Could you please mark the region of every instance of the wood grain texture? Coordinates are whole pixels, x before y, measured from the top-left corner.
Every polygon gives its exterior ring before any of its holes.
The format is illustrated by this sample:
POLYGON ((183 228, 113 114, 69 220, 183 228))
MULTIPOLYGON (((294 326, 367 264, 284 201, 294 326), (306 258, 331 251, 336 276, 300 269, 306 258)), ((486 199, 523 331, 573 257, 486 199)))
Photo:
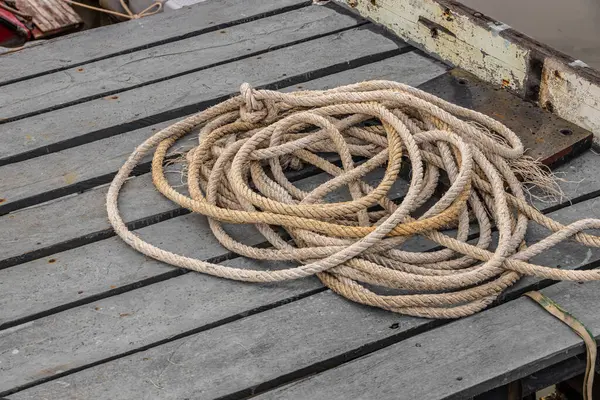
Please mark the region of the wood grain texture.
MULTIPOLYGON (((108 138, 21 162, 0 167, 0 174, 6 178, 0 181, 0 197, 5 200, 0 206, 1 214, 90 188, 110 181, 110 174, 115 173, 136 146, 153 133, 177 121, 171 120, 162 123, 139 129, 108 138)), ((300 85, 300 89, 323 89, 370 79, 390 79, 417 86, 445 72, 445 66, 433 60, 416 53, 410 52, 378 62, 306 82, 300 85)), ((283 90, 299 90, 296 85, 283 90)))
MULTIPOLYGON (((318 297, 311 296, 293 305, 270 311, 236 325, 228 324, 216 330, 202 333, 200 337, 192 337, 123 359, 71 375, 59 378, 70 385, 65 387, 50 382, 33 391, 35 396, 70 398, 76 388, 99 398, 128 398, 125 393, 145 392, 149 396, 155 388, 147 387, 147 381, 137 379, 135 370, 155 371, 164 365, 164 359, 156 355, 171 355, 171 347, 186 346, 184 367, 170 366, 164 382, 173 382, 171 374, 179 376, 164 394, 168 398, 183 398, 203 389, 207 399, 250 388, 265 382, 272 384, 283 376, 298 376, 330 367, 357 356, 364 351, 369 352, 403 339, 435 325, 435 321, 406 317, 367 308, 347 301, 332 294, 323 294, 318 297), (208 352, 221 359, 218 364, 196 354, 208 352), (240 349, 230 343, 241 343, 242 348, 259 349, 246 351, 247 357, 240 357, 240 349), (277 343, 295 351, 286 352, 268 343, 277 343), (114 388, 128 388, 121 397, 117 396, 114 388), (244 375, 233 380, 233 372, 244 370, 244 375), (109 371, 119 371, 120 378, 113 377, 109 371), (139 365, 138 361, 146 359, 153 361, 139 365), (256 362, 255 356, 270 362, 256 362), (208 383, 223 382, 223 386, 208 383)), ((35 369, 44 364, 52 371, 57 358, 61 363, 79 351, 75 361, 67 362, 74 369, 84 359, 90 364, 99 357, 130 350, 118 338, 138 330, 139 320, 132 320, 115 326, 94 322, 95 314, 90 304, 33 321, 32 325, 24 324, 15 342, 5 349, 5 354, 21 340, 20 346, 33 352, 27 356, 27 364, 9 365, 7 372, 13 381, 18 375, 34 381, 35 369), (81 331, 80 325, 95 327, 96 336, 102 336, 106 332, 113 332, 116 343, 104 345, 104 351, 98 354, 95 347, 75 350, 71 343, 80 343, 69 333, 81 331), (55 342, 57 349, 56 357, 49 361, 31 338, 38 337, 49 330, 57 317, 64 322, 55 334, 70 340, 55 342), (66 317, 76 313, 77 318, 66 317)), ((188 274, 100 301, 100 303, 127 304, 135 314, 146 313, 145 297, 135 292, 175 293, 159 296, 169 302, 176 302, 180 292, 176 288, 186 285, 187 279, 197 279, 188 274)), ((551 266, 561 265, 565 268, 578 268, 600 261, 600 252, 597 248, 590 254, 585 247, 565 241, 551 251, 537 257, 536 261, 551 266)), ((565 223, 579 219, 582 213, 595 212, 589 217, 600 217, 600 210, 596 206, 597 198, 551 213, 552 218, 565 223)), ((182 328, 178 322, 167 327, 159 318, 155 325, 148 323, 144 325, 147 330, 165 332, 169 337, 180 333, 182 328)), ((160 224, 151 227, 155 239, 168 237, 177 225, 171 224, 174 228, 159 229, 160 224)), ((547 234, 542 228, 532 227, 527 236, 529 242, 538 241, 547 234)), ((407 246, 409 251, 425 251, 431 248, 422 241, 413 241, 407 246)), ((509 289, 505 297, 510 300, 525 288, 521 285, 509 289)), ((539 280, 529 279, 526 287, 535 287, 539 280)), ((169 238, 164 245, 182 247, 169 238)), ((235 259, 227 262, 236 266, 241 259, 235 259)), ((197 230, 203 226, 197 219, 197 230)), ((273 262, 272 268, 282 267, 273 262)), ((201 237, 208 236, 196 230, 201 237)))
MULTIPOLYGON (((0 317, 0 327, 5 326, 8 322, 25 318, 29 315, 43 313, 66 304, 81 301, 87 297, 97 296, 110 290, 136 284, 140 281, 166 279, 171 269, 158 262, 150 260, 133 251, 116 237, 111 238, 48 256, 17 266, 0 270, 0 306, 5 310, 0 317)), ((233 256, 216 241, 204 217, 197 215, 184 215, 141 229, 135 233, 155 244, 168 247, 179 253, 189 255, 191 248, 196 256, 205 259, 224 259, 233 256), (198 244, 199 237, 204 239, 198 244)), ((256 245, 264 240, 253 227, 230 225, 228 230, 248 244, 256 245)), ((65 241, 77 234, 88 232, 84 225, 55 232, 54 240, 51 233, 44 243, 52 243, 57 240, 65 241)), ((327 175, 322 174, 294 182, 299 188, 310 190, 328 179, 327 175)), ((391 189, 390 196, 397 198, 404 195, 407 185, 406 181, 399 180, 391 189)), ((344 190, 332 192, 327 199, 331 201, 347 201, 350 195, 344 190)), ((381 179, 383 170, 367 175, 366 181, 374 185, 381 179)), ((93 209, 104 199, 105 191, 94 191, 96 195, 90 205, 93 209)), ((130 199, 138 193, 144 195, 139 186, 124 188, 130 199)), ((143 175, 143 187, 153 191, 149 175, 143 175)), ((141 213, 157 209, 142 205, 141 213)), ((83 210, 79 219, 85 220, 87 212, 92 210, 83 210)), ((109 229, 108 223, 104 221, 104 225, 94 227, 109 229)), ((94 233, 86 233, 83 237, 89 237, 94 233)), ((52 223, 48 229, 52 232, 52 223)))
MULTIPOLYGON (((160 286, 152 285, 86 305, 40 320, 21 325, 1 332, 0 349, 0 372, 1 380, 0 391, 33 382, 96 361, 122 353, 192 330, 202 330, 204 326, 216 324, 237 314, 243 314, 255 308, 296 296, 319 287, 316 278, 269 285, 249 285, 199 274, 186 274, 164 282, 160 286), (31 347, 23 346, 28 342, 33 343, 31 347)), ((235 265, 241 268, 267 268, 252 261, 244 262, 236 260, 235 265)))
POLYGON ((209 66, 230 61, 251 54, 268 51, 276 47, 357 25, 356 19, 325 7, 308 7, 301 9, 257 20, 190 38, 87 64, 82 67, 76 67, 5 86, 0 93, 0 119, 10 119, 44 111, 78 102, 114 95, 122 91, 175 76, 203 69, 209 66))
MULTIPOLYGON (((528 298, 522 297, 511 302, 424 333, 342 366, 264 394, 256 399, 295 399, 302 398, 335 400, 351 398, 356 399, 465 399, 500 385, 520 378, 580 353, 584 350, 582 340, 564 324, 546 312, 528 298)), ((600 282, 580 284, 573 282, 561 282, 541 291, 580 319, 590 330, 596 338, 600 335, 600 315, 597 311, 597 305, 600 300, 600 282)))
MULTIPOLYGON (((304 298, 298 302, 204 332, 71 375, 60 377, 61 384, 52 381, 17 394, 17 398, 34 398, 38 396, 73 398, 79 390, 98 398, 130 398, 132 393, 141 392, 144 396, 177 399, 203 392, 203 398, 213 398, 244 390, 248 393, 257 385, 261 391, 269 385, 323 370, 410 337, 438 323, 434 321, 397 315, 351 303, 330 292, 304 298), (146 379, 139 379, 142 375, 152 380, 160 389, 146 379)), ((89 306, 82 307, 37 320, 31 326, 24 324, 19 337, 36 337, 48 330, 54 319, 71 320, 68 314, 77 314, 79 322, 61 328, 56 337, 72 337, 71 331, 80 331, 79 325, 94 326, 96 334, 102 336, 106 330, 119 333, 113 334, 115 339, 137 329, 137 320, 124 325, 119 321, 118 329, 111 325, 105 326, 89 319, 96 316, 89 306)), ((588 256, 584 247, 565 242, 549 253, 539 256, 538 261, 551 266, 561 264, 566 268, 582 266, 581 261, 589 263, 600 261, 600 250, 588 256)), ((33 353, 44 351, 28 338, 19 345, 32 351, 28 358, 32 364, 16 365, 6 372, 12 376, 31 376, 34 366, 55 363, 33 353)), ((552 217, 563 222, 577 220, 582 213, 596 210, 594 216, 600 216, 595 199, 552 213, 552 217)), ((173 295, 160 296, 166 301, 175 302, 179 292, 175 288, 186 284, 189 274, 141 289, 164 293, 175 291, 173 295)), ((143 300, 118 300, 132 298, 138 290, 104 300, 116 304, 125 304, 134 308, 136 313, 144 312, 143 300)), ((96 353, 95 347, 81 351, 81 358, 91 362, 103 354, 113 354, 124 349, 119 338, 110 350, 105 344, 105 353, 96 353)), ((56 343, 58 360, 66 360, 75 351, 70 343, 80 341, 74 340, 56 343)), ((159 320, 156 325, 144 325, 148 330, 166 332, 173 335, 180 330, 179 322, 166 329, 159 320)), ((535 226, 528 234, 528 241, 537 241, 547 233, 535 226)), ((417 251, 428 250, 423 241, 413 241, 406 250, 417 251)), ((523 287, 509 288, 509 295, 515 296, 523 287)), ((346 374, 339 378, 341 383, 353 374, 346 374)), ((240 260, 230 260, 230 264, 237 264, 240 260)), ((528 286, 534 286, 536 282, 529 280, 528 286)), ((68 362, 76 366, 78 362, 68 362)))
MULTIPOLYGON (((383 53, 397 51, 399 45, 367 29, 354 29, 330 36, 284 48, 279 50, 153 84, 105 98, 95 100, 9 123, 2 125, 3 134, 0 140, 0 161, 34 149, 48 149, 48 146, 71 141, 80 144, 82 140, 95 140, 195 112, 238 91, 241 82, 248 82, 256 87, 279 81, 287 82, 294 76, 300 81, 310 80, 315 71, 331 68, 330 73, 348 68, 352 60, 369 59, 383 53)), ((284 82, 280 87, 287 86, 284 82)))
POLYGON ((163 13, 138 20, 134 20, 94 29, 93 34, 89 32, 81 32, 47 41, 42 44, 18 52, 3 56, 0 65, 0 84, 82 64, 147 47, 163 42, 170 42, 198 35, 214 29, 220 29, 221 25, 234 22, 239 23, 257 18, 265 14, 289 7, 301 6, 309 3, 302 0, 249 0, 242 3, 235 0, 215 0, 201 3, 186 9, 186 13, 163 13), (28 68, 21 68, 26 64, 28 68))
MULTIPOLYGON (((155 262, 147 260, 135 253, 142 261, 127 252, 121 254, 120 250, 127 248, 116 237, 42 258, 24 264, 18 267, 0 270, 0 282, 11 282, 10 286, 0 284, 0 307, 6 311, 0 316, 0 325, 35 315, 95 296, 105 296, 110 292, 145 281, 165 278, 165 274, 170 276, 172 269, 155 262), (130 268, 131 265, 142 265, 138 268, 130 268)), ((25 162, 0 168, 8 176, 14 174, 24 182, 33 182, 22 187, 26 190, 47 190, 64 184, 64 177, 73 171, 79 181, 112 173, 122 164, 132 148, 152 132, 151 128, 143 129, 25 162), (14 167, 24 163, 20 169, 14 167)), ((314 89, 332 87, 372 78, 391 79, 417 85, 443 72, 446 68, 436 62, 414 53, 408 53, 376 63, 304 83, 303 88, 314 89)), ((186 216, 160 223, 155 226, 141 229, 137 232, 150 239, 163 237, 160 232, 169 231, 169 226, 181 227, 182 231, 193 233, 193 229, 183 222, 176 221, 197 221, 199 229, 207 238, 209 251, 202 255, 207 258, 227 255, 220 246, 210 247, 211 235, 202 219, 186 216)), ((302 187, 322 181, 323 175, 298 182, 302 187)), ((183 239, 176 251, 185 252, 187 246, 194 246, 183 239)), ((97 193, 92 196, 102 200, 104 194, 97 193)), ((396 190, 400 190, 405 183, 399 182, 396 190)), ((396 191, 395 196, 402 195, 401 191, 396 191)), ((94 207, 98 207, 99 203, 92 202, 94 207)), ((153 129, 160 129, 161 124, 153 129)))

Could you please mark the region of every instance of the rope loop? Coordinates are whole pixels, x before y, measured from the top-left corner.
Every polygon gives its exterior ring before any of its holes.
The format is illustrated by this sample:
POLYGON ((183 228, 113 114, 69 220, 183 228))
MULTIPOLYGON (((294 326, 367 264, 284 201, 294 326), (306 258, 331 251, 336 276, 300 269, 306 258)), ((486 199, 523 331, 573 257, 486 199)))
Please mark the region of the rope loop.
POLYGON ((329 288, 350 300, 400 313, 431 318, 456 318, 480 312, 525 274, 546 279, 583 281, 600 280, 600 271, 559 269, 530 263, 529 259, 570 238, 588 246, 600 247, 600 239, 583 231, 600 228, 600 220, 586 219, 565 226, 545 216, 527 203, 521 179, 552 190, 556 184, 540 164, 524 155, 524 147, 514 132, 487 116, 450 103, 409 86, 390 81, 369 81, 322 91, 281 92, 255 89, 245 82, 240 88, 240 94, 160 131, 139 145, 116 175, 107 194, 108 217, 117 234, 129 245, 146 255, 172 265, 220 277, 249 282, 277 282, 316 275, 329 288), (209 228, 223 247, 243 257, 272 262, 267 269, 251 269, 211 263, 158 248, 129 230, 118 210, 118 194, 134 168, 153 148, 152 177, 156 188, 171 201, 207 218, 209 228), (168 155, 181 138, 191 133, 197 134, 198 142, 175 164, 187 173, 187 191, 175 188, 164 173, 168 155), (549 229, 552 234, 528 247, 524 240, 529 223, 537 223, 549 229), (309 181, 292 179, 294 171, 306 166, 325 173, 309 181), (421 251, 424 238, 438 247, 435 251, 421 251), (468 240, 477 231, 477 240, 468 240), (260 247, 249 245, 264 242, 260 247))

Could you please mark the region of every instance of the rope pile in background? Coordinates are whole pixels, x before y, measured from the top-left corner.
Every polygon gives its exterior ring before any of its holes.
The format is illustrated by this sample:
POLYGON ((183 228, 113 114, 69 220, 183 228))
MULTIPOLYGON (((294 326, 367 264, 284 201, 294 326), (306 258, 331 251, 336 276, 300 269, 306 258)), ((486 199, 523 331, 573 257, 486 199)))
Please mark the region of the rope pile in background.
POLYGON ((447 102, 409 86, 389 81, 369 81, 324 91, 308 91, 289 93, 254 89, 244 83, 239 95, 160 131, 139 146, 114 178, 107 196, 108 217, 117 234, 132 247, 146 255, 172 265, 220 277, 251 282, 273 282, 317 275, 331 290, 354 301, 404 314, 437 318, 458 318, 482 310, 524 274, 550 279, 586 281, 600 279, 600 271, 570 271, 530 264, 527 260, 571 236, 587 246, 600 246, 600 239, 581 231, 600 227, 600 220, 584 219, 566 227, 545 216, 527 203, 520 178, 549 179, 533 161, 525 157, 520 139, 504 125, 484 115, 447 102), (294 260, 299 267, 277 270, 247 270, 211 263, 168 252, 142 240, 125 226, 117 206, 119 192, 134 167, 156 146, 152 167, 153 182, 162 194, 181 206, 207 217, 214 235, 226 249, 258 260, 294 260), (186 155, 188 197, 178 192, 166 180, 163 167, 168 149, 181 137, 199 130, 198 145, 186 155), (301 190, 286 178, 285 170, 313 164, 333 178, 309 192, 301 190), (232 239, 221 223, 252 224, 273 247, 256 249, 232 239), (410 184, 402 201, 397 205, 387 196, 404 162, 410 165, 410 184), (422 236, 440 245, 444 249, 430 252, 403 251, 403 244, 413 236, 422 236), (524 239, 529 220, 547 227, 554 233, 528 248, 524 239), (335 204, 324 201, 328 194, 346 186, 352 198, 335 204), (383 166, 386 172, 376 188, 363 181, 366 174, 383 166), (475 244, 467 243, 470 219, 478 224, 479 236, 475 244), (325 153, 337 153, 341 161, 341 168, 327 160, 325 153), (380 287, 398 289, 397 294, 381 294, 380 287), (442 196, 434 196, 440 185, 446 188, 442 196), (447 228, 457 228, 455 236, 444 232, 447 228), (492 237, 492 226, 498 229, 498 240, 492 237))

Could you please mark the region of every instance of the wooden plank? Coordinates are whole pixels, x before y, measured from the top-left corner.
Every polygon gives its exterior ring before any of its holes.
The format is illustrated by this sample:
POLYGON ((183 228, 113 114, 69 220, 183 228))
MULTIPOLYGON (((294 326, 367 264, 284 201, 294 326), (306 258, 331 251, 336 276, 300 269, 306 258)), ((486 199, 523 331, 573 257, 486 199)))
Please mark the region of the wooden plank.
POLYGON ((248 0, 243 3, 233 0, 216 0, 205 2, 186 8, 186 13, 163 13, 140 20, 134 20, 125 22, 50 40, 32 49, 25 49, 19 52, 4 55, 0 64, 0 85, 60 70, 170 42, 196 36, 277 13, 298 8, 307 5, 309 1, 297 0, 265 1, 261 0, 248 0), (23 65, 28 65, 24 70, 23 65))
MULTIPOLYGON (((202 398, 212 398, 236 392, 235 398, 246 396, 256 389, 260 392, 269 387, 324 370, 415 335, 441 322, 407 317, 355 304, 329 292, 315 296, 192 336, 168 342, 147 344, 146 337, 155 339, 154 331, 170 337, 182 333, 180 323, 173 323, 167 328, 162 318, 147 317, 153 322, 143 324, 144 334, 138 334, 140 320, 107 319, 97 315, 93 303, 12 328, 18 332, 0 352, 8 353, 13 348, 26 349, 26 359, 15 358, 5 372, 16 386, 22 379, 33 382, 41 377, 35 374, 44 366, 58 379, 16 394, 16 398, 70 398, 80 390, 95 398, 129 398, 134 391, 150 397, 162 392, 164 398, 182 398, 202 392, 202 398), (93 367, 98 357, 113 358, 117 353, 135 351, 125 343, 132 339, 135 346, 150 346, 148 350, 93 367), (52 329, 53 351, 51 361, 45 343, 35 343, 43 335, 52 329), (113 338, 110 344, 102 343, 99 351, 96 346, 81 346, 80 341, 86 343, 107 336, 113 338), (92 367, 72 375, 65 368, 83 368, 81 360, 92 367), (93 325, 95 336, 86 338, 81 332, 93 325), (118 371, 118 377, 111 371, 118 371)), ((187 285, 188 279, 196 279, 197 274, 190 274, 100 301, 103 309, 115 307, 113 313, 152 314, 154 310, 146 311, 146 296, 135 292, 150 290, 168 304, 178 303, 181 293, 196 293, 187 285)), ((600 216, 599 207, 594 207, 596 199, 553 213, 552 217, 564 222, 578 219, 582 212, 589 211, 600 216)), ((564 243, 561 252, 545 254, 543 260, 549 265, 556 263, 568 264, 573 248, 571 243, 564 243)), ((537 240, 545 233, 540 229, 532 229, 528 240, 537 240)), ((587 261, 592 262, 600 256, 597 250, 587 261)), ((234 265, 240 260, 231 260, 234 265)))
MULTIPOLYGON (((112 137, 25 161, 0 167, 0 175, 6 177, 0 183, 0 198, 5 199, 0 205, 0 215, 22 208, 88 189, 111 180, 112 176, 128 157, 132 149, 155 131, 171 124, 176 120, 172 120, 112 137)), ((434 78, 445 71, 445 66, 433 60, 416 53, 410 52, 381 61, 303 83, 300 87, 308 89, 322 89, 369 79, 392 79, 416 86, 434 78)), ((292 86, 286 90, 295 90, 297 86, 292 86)))
POLYGON ((397 55, 410 49, 405 45, 399 45, 369 30, 357 28, 335 35, 321 38, 201 71, 104 98, 91 101, 3 125, 0 153, 0 165, 18 161, 71 147, 189 114, 221 101, 231 94, 239 90, 239 85, 245 81, 257 86, 267 85, 273 88, 288 86, 397 55))
MULTIPOLYGON (((191 395, 204 399, 211 399, 245 386, 250 382, 260 382, 271 377, 274 371, 280 373, 308 364, 315 359, 331 357, 342 351, 360 347, 362 340, 365 336, 374 341, 395 331, 389 327, 398 320, 392 313, 355 305, 328 291, 297 302, 227 324, 199 334, 168 343, 162 346, 49 382, 12 395, 10 399, 57 398, 71 398, 80 390, 90 396, 101 393, 102 398, 120 399, 135 398, 158 398, 181 399, 191 395), (271 327, 270 331, 262 330, 259 325, 271 327)), ((24 342, 17 339, 20 331, 27 337, 26 327, 7 338, 15 337, 15 341, 0 347, 9 354, 14 346, 20 346, 24 342)), ((416 317, 403 321, 402 327, 408 329, 420 322, 416 317)), ((3 376, 21 381, 15 372, 6 371, 3 376)), ((7 360, 3 357, 2 367, 7 360)))
POLYGON ((87 64, 83 67, 77 67, 4 86, 0 95, 0 119, 13 120, 78 103, 113 95, 145 85, 205 69, 209 67, 274 50, 282 46, 339 31, 365 22, 325 7, 309 7, 261 19, 194 37, 87 64))
MULTIPOLYGON (((571 329, 543 310, 530 299, 522 297, 514 301, 422 334, 350 363, 262 395, 257 399, 292 399, 303 398, 335 400, 349 398, 410 399, 463 399, 476 395, 496 386, 518 379, 583 352, 584 348, 583 342, 571 329)), ((600 335, 600 315, 596 307, 600 299, 600 282, 590 282, 583 284, 572 282, 562 282, 541 291, 583 322, 597 339, 600 335)))
MULTIPOLYGON (((100 360, 178 334, 184 334, 189 331, 203 330, 252 313, 253 309, 299 296, 319 287, 316 278, 289 282, 275 285, 252 285, 220 279, 199 274, 187 274, 165 282, 162 286, 151 285, 116 297, 112 297, 62 313, 56 314, 46 319, 34 321, 0 332, 1 376, 0 391, 37 381, 85 365, 93 360, 100 360), (38 342, 39 348, 26 348, 21 345, 30 342, 38 342), (70 327, 70 333, 66 336, 59 332, 60 327, 70 327), (31 363, 35 359, 43 359, 43 363, 31 363), (54 325, 49 331, 48 322, 54 325)), ((251 262, 243 263, 237 261, 236 266, 251 268, 262 268, 251 262)))
MULTIPOLYGON (((143 393, 143 397, 183 398, 194 393, 202 393, 202 398, 213 398, 234 393, 230 398, 241 398, 256 390, 260 392, 271 386, 315 373, 413 336, 437 323, 427 320, 402 316, 351 303, 330 292, 326 292, 215 329, 167 343, 145 351, 82 371, 16 394, 14 398, 25 399, 45 396, 51 398, 68 398, 78 391, 100 398, 130 398, 132 393, 143 393)), ((587 210, 594 210, 595 200, 553 213, 552 218, 562 221, 573 220, 587 210)), ((567 250, 573 245, 565 242, 565 248, 557 254, 545 254, 545 260, 550 264, 567 260, 570 254, 567 250)), ((538 229, 530 232, 529 240, 537 240, 542 231, 538 229)), ((340 374, 340 385, 354 374, 340 374)), ((291 398, 326 398, 295 394, 291 398)), ((461 332, 454 332, 453 337, 461 338, 461 332)), ((351 392, 344 392, 345 396, 352 398, 351 392)), ((599 258, 600 252, 595 252, 594 257, 599 258)), ((401 398, 429 398, 405 396, 401 398)), ((387 357, 397 361, 399 357, 387 357)), ((363 385, 369 386, 368 380, 363 385)))
MULTIPOLYGON (((1 217, 1 224, 0 241, 6 244, 0 251, 0 266, 4 267, 18 263, 19 258, 27 259, 29 253, 37 251, 71 241, 83 240, 85 243, 103 239, 109 226, 106 216, 105 199, 107 188, 103 187, 43 205, 13 213, 1 217)), ((128 189, 123 194, 123 212, 127 221, 131 221, 147 217, 156 214, 173 210, 177 208, 155 190, 151 182, 151 177, 147 175, 132 178, 128 184, 128 189)), ((52 253, 61 250, 57 247, 52 253)))

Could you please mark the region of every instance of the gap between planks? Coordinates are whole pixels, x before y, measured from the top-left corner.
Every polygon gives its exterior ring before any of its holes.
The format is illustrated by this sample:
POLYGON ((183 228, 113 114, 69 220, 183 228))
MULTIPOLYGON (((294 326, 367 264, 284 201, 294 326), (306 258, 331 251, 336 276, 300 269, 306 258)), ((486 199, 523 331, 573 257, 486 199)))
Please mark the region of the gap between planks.
POLYGON ((166 81, 208 69, 217 67, 231 63, 254 57, 295 45, 337 34, 363 26, 369 23, 364 21, 350 26, 315 35, 274 46, 221 61, 212 63, 167 76, 147 81, 142 83, 118 89, 106 91, 62 103, 30 112, 0 119, 0 125, 24 119, 80 104, 137 89, 150 85, 166 81))
MULTIPOLYGON (((60 151, 44 156, 0 167, 0 171, 10 178, 6 180, 4 185, 0 185, 0 197, 4 197, 4 204, 0 204, 0 216, 75 193, 81 193, 111 181, 119 167, 129 154, 123 151, 117 152, 109 149, 119 148, 122 141, 126 147, 134 147, 150 134, 179 120, 175 119, 166 122, 92 142, 84 145, 60 151), (101 163, 97 160, 83 168, 81 153, 91 156, 105 157, 106 161, 101 163), (53 167, 49 169, 44 168, 46 162, 53 167), (75 181, 69 184, 67 178, 75 181), (109 150, 105 151, 103 146, 107 146, 109 150), (115 162, 122 159, 120 163, 115 162)), ((415 86, 422 85, 445 71, 446 67, 433 60, 420 56, 412 50, 406 53, 344 71, 343 75, 355 74, 359 80, 376 77, 399 79, 415 86)), ((138 176, 150 171, 150 157, 145 162, 137 166, 131 175, 138 176)), ((333 74, 320 79, 314 79, 303 83, 302 88, 318 88, 317 82, 340 74, 333 74)), ((339 84, 350 83, 349 79, 340 79, 339 84)), ((294 88, 289 86, 283 90, 288 91, 294 88)))
MULTIPOLYGON (((292 372, 279 376, 275 378, 219 398, 222 399, 239 399, 265 392, 298 379, 336 367, 387 347, 436 327, 448 324, 453 321, 420 320, 422 322, 398 333, 384 337, 378 340, 364 344, 356 348, 317 362, 292 372)), ((15 393, 48 381, 60 378, 81 371, 143 351, 207 330, 202 326, 179 334, 175 337, 159 341, 101 360, 82 366, 77 367, 71 370, 6 391, 0 395, 5 395, 15 393)), ((544 288, 555 284, 555 282, 541 281, 532 278, 526 285, 519 287, 515 290, 510 290, 507 296, 502 300, 502 304, 512 301, 525 291, 535 288, 544 288)), ((311 290, 309 296, 298 295, 293 297, 290 301, 284 300, 285 304, 303 299, 317 294, 325 289, 315 289, 311 290)), ((282 302, 278 302, 276 307, 265 306, 267 311, 280 306, 282 302)), ((573 210, 576 215, 582 211, 573 210)), ((211 329, 218 327, 209 324, 211 329)), ((236 321, 239 315, 244 313, 236 314, 236 321)), ((592 263, 598 263, 600 260, 596 260, 592 263)), ((500 304, 495 304, 492 309, 500 304)), ((252 314, 257 315, 260 311, 252 314)), ((546 256, 551 258, 552 254, 546 256)))
MULTIPOLYGON (((0 166, 23 161, 92 142, 162 122, 192 114, 212 106, 229 98, 233 93, 210 99, 162 111, 152 115, 99 129, 85 134, 57 141, 40 147, 27 150, 0 158, 0 166)), ((300 84, 312 80, 380 61, 391 57, 409 52, 414 49, 408 46, 378 52, 374 51, 369 54, 301 73, 265 84, 255 86, 260 89, 278 90, 285 87, 300 84)), ((343 33, 353 32, 347 30, 343 33)))

